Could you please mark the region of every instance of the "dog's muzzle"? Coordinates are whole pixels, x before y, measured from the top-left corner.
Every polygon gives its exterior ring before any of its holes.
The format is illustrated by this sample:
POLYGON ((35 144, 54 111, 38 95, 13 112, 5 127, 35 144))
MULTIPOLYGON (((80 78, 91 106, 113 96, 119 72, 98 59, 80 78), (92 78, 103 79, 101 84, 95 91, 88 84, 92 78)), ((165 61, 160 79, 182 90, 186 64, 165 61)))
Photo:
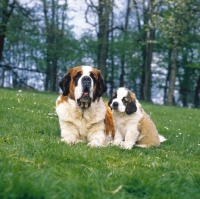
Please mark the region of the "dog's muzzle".
POLYGON ((83 90, 81 98, 80 97, 77 101, 79 106, 83 108, 87 108, 89 107, 91 103, 90 92, 91 82, 91 78, 88 76, 84 76, 81 81, 82 85, 82 90, 83 90))
POLYGON ((114 110, 118 110, 118 104, 119 106, 118 102, 113 102, 112 107, 114 110))

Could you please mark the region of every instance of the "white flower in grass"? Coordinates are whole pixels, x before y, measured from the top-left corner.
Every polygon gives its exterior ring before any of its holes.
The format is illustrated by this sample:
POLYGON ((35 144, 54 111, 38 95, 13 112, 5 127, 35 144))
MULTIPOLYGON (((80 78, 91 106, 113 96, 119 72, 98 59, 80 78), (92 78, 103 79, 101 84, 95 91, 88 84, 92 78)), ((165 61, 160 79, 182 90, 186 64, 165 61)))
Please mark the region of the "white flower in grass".
POLYGON ((167 127, 163 127, 168 130, 170 128, 167 127))
POLYGON ((33 103, 36 104, 36 102, 33 103))
POLYGON ((18 92, 22 92, 22 90, 18 90, 18 92))
POLYGON ((181 135, 183 133, 180 132, 179 134, 181 135))
POLYGON ((178 135, 175 136, 178 138, 178 135))

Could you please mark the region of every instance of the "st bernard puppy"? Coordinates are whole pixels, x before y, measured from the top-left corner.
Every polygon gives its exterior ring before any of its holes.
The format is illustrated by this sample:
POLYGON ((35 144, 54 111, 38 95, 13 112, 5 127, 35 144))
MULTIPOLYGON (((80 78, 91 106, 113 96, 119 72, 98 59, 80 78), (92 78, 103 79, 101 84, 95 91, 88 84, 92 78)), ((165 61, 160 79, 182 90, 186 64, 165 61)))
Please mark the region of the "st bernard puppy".
POLYGON ((114 138, 114 124, 112 118, 112 113, 110 109, 103 101, 101 97, 104 92, 106 92, 107 87, 101 75, 99 70, 96 69, 89 66, 79 66, 74 68, 69 69, 68 73, 64 75, 64 76, 60 82, 59 85, 63 92, 57 99, 56 104, 56 112, 58 116, 61 132, 61 141, 65 142, 68 144, 74 144, 80 142, 87 141, 89 146, 94 147, 102 146, 105 144, 106 138, 109 134, 114 138))
POLYGON ((143 109, 141 105, 136 98, 135 94, 129 90, 123 87, 116 90, 113 94, 111 99, 109 100, 108 104, 111 108, 115 124, 115 130, 116 132, 113 143, 114 144, 126 149, 130 149, 134 146, 145 147, 159 146, 161 142, 167 140, 163 136, 159 135, 155 125, 153 122, 143 109))

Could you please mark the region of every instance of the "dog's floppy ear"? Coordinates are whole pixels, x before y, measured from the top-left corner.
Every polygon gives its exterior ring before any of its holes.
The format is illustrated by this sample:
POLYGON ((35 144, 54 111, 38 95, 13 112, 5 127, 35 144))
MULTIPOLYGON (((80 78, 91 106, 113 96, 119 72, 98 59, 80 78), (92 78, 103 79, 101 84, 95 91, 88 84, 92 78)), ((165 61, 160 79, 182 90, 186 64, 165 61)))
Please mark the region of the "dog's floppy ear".
POLYGON ((66 96, 68 95, 70 91, 69 90, 71 77, 70 76, 70 72, 68 72, 62 79, 59 83, 59 85, 62 91, 63 91, 63 95, 66 96))
POLYGON ((112 102, 113 98, 111 97, 108 103, 108 105, 112 110, 112 107, 110 106, 112 102))
POLYGON ((132 100, 128 103, 127 103, 125 111, 127 115, 128 114, 129 115, 137 111, 137 107, 135 103, 136 102, 132 100))
POLYGON ((117 91, 114 91, 112 94, 112 95, 108 103, 108 105, 112 110, 112 107, 110 106, 113 100, 113 99, 117 97, 117 91))
POLYGON ((107 91, 107 87, 105 83, 103 78, 99 72, 98 76, 97 85, 97 97, 101 97, 103 94, 104 93, 107 91))

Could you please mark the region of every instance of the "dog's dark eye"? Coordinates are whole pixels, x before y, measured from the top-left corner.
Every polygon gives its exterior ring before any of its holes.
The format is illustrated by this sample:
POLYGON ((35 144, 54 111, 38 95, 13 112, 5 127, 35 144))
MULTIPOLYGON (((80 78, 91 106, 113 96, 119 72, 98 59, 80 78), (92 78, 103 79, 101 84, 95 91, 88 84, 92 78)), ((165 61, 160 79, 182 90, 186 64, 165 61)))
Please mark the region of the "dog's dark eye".
POLYGON ((128 103, 128 99, 124 97, 123 99, 122 97, 122 100, 123 104, 127 104, 128 103))
POLYGON ((79 78, 80 78, 82 74, 80 73, 82 72, 78 72, 75 76, 74 78, 74 82, 76 86, 77 86, 79 78))
POLYGON ((93 80, 93 81, 95 84, 97 80, 96 79, 93 73, 91 71, 90 76, 93 80))

